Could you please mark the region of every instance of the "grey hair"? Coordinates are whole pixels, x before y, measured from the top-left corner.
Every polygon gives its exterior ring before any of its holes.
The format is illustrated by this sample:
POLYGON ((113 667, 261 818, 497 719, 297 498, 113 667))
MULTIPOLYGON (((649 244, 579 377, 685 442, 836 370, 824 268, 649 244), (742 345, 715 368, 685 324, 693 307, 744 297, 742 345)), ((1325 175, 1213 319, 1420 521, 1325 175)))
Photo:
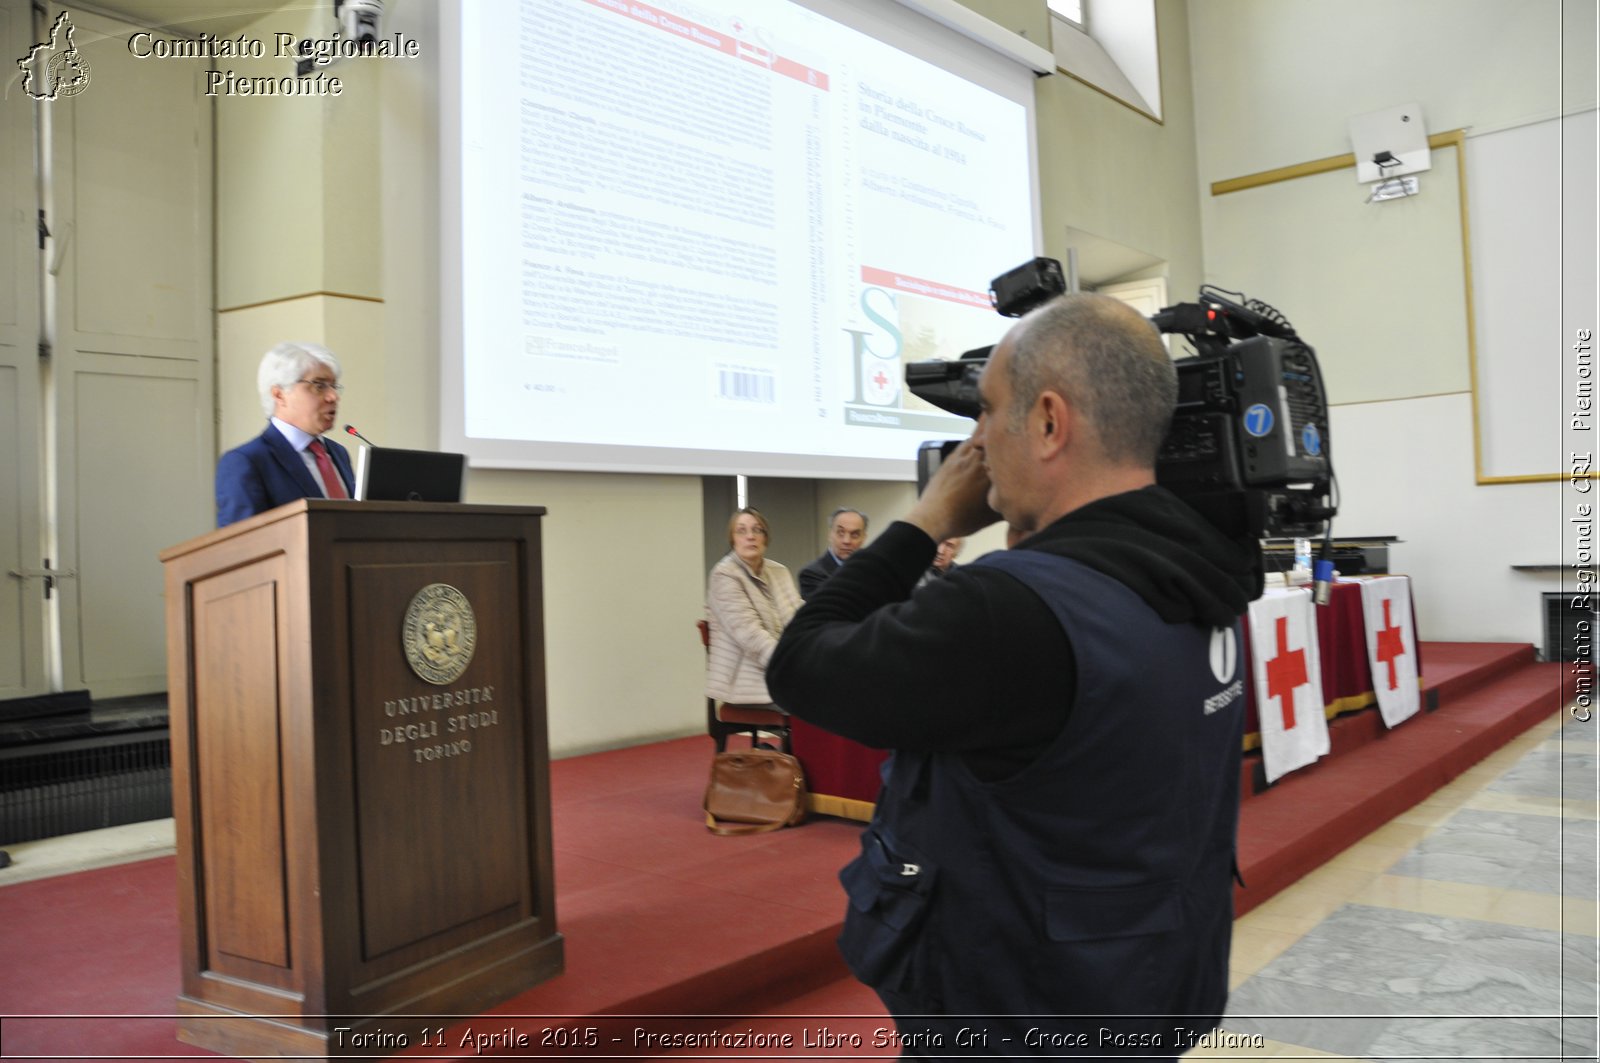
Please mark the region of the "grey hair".
POLYGON ((1009 417, 1011 430, 1017 430, 1043 391, 1056 390, 1079 410, 1093 427, 1107 461, 1152 467, 1169 427, 1177 396, 1177 373, 1154 325, 1127 304, 1106 295, 1080 293, 1061 296, 1028 316, 1019 329, 1011 350, 1010 381, 1013 393, 1009 417))
POLYGON ((308 342, 282 342, 264 353, 259 366, 257 379, 259 395, 266 415, 271 417, 275 410, 273 391, 274 387, 287 390, 303 377, 317 363, 332 369, 336 382, 343 373, 336 358, 326 347, 308 342))
POLYGON ((863 512, 852 507, 840 507, 831 513, 828 522, 828 528, 831 529, 838 516, 847 513, 853 513, 861 518, 863 522, 863 532, 868 527, 869 519, 863 512))

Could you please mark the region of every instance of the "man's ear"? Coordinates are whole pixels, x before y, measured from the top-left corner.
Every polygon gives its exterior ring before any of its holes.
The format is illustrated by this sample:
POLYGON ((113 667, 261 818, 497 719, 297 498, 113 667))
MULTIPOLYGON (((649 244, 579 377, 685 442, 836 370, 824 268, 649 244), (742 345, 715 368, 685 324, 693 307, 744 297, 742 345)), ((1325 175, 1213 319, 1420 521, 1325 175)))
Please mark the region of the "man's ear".
POLYGON ((1038 427, 1036 444, 1040 458, 1050 458, 1065 447, 1071 438, 1073 427, 1073 411, 1060 394, 1046 389, 1040 395, 1035 407, 1035 422, 1038 427))

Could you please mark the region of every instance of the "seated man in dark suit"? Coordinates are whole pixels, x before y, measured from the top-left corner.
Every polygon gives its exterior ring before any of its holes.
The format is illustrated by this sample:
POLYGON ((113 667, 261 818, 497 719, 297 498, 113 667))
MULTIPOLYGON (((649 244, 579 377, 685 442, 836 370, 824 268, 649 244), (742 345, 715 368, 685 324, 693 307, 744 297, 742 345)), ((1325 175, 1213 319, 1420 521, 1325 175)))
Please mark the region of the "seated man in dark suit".
POLYGON ((849 508, 839 508, 830 516, 828 549, 817 559, 801 569, 798 580, 799 590, 802 598, 808 598, 838 569, 839 565, 858 549, 864 542, 868 519, 859 511, 849 508))
POLYGON ((215 484, 218 527, 227 525, 301 498, 351 498, 355 480, 348 453, 341 444, 320 438, 335 425, 341 391, 339 363, 328 349, 311 343, 281 343, 264 354, 258 370, 258 386, 264 411, 271 420, 260 436, 225 453, 218 462, 215 484))

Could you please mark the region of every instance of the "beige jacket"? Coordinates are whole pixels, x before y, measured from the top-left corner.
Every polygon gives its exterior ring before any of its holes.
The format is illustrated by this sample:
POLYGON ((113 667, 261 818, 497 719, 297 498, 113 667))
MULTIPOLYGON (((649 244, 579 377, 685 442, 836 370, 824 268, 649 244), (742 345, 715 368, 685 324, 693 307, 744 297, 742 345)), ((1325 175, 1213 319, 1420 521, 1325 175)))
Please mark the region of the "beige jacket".
POLYGON ((710 637, 706 684, 706 696, 734 704, 767 704, 772 702, 765 683, 765 667, 782 631, 802 603, 789 569, 769 558, 764 560, 762 575, 759 579, 731 551, 712 568, 708 582, 707 603, 710 637))

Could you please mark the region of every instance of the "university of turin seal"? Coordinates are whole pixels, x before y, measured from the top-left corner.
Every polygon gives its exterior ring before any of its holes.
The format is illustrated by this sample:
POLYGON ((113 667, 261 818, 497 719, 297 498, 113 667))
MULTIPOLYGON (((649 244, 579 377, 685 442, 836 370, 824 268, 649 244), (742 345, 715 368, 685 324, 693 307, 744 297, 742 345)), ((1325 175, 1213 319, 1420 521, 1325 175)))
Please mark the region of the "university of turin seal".
POLYGON ((421 679, 435 685, 447 685, 459 678, 467 668, 473 656, 476 639, 476 622, 470 603, 461 591, 449 584, 435 583, 423 587, 413 598, 406 612, 402 628, 402 642, 407 661, 421 679))

